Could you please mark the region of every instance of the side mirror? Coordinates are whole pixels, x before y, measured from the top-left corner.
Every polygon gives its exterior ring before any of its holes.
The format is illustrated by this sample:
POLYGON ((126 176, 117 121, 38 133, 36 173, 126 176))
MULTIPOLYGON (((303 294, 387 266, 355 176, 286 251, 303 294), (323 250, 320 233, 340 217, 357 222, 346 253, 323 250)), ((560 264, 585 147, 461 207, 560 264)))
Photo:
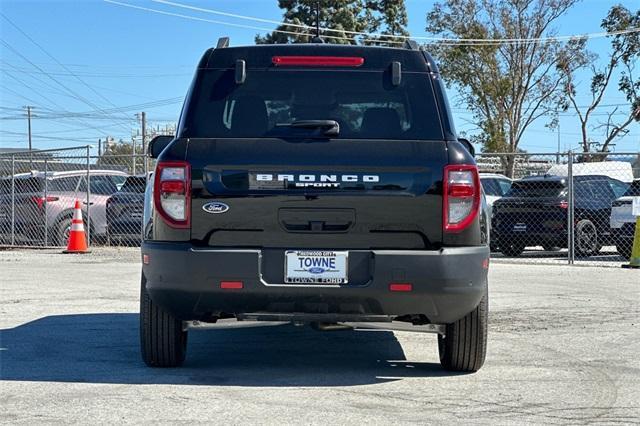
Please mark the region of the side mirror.
POLYGON ((152 158, 157 158, 160 154, 174 139, 174 135, 160 135, 153 138, 148 144, 147 151, 148 155, 152 158))
POLYGON ((471 143, 470 142, 470 141, 465 138, 458 138, 458 142, 460 142, 468 151, 474 158, 475 156, 475 149, 471 143))

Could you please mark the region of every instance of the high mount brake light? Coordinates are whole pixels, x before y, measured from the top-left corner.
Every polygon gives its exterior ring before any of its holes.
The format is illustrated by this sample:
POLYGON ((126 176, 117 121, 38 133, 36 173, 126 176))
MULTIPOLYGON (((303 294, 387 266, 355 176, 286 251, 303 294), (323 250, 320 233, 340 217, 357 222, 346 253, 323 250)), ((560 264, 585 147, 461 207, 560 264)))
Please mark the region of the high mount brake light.
POLYGON ((155 208, 164 221, 170 226, 176 228, 188 228, 190 225, 190 210, 191 176, 189 163, 182 161, 162 161, 157 164, 154 183, 154 204, 155 208))
POLYGON ((444 167, 443 194, 443 227, 446 232, 460 232, 470 226, 478 214, 480 203, 480 182, 477 167, 474 165, 449 165, 444 167))
POLYGON ((272 59, 272 63, 276 66, 301 66, 336 67, 361 67, 364 63, 364 57, 347 57, 325 56, 274 56, 272 59))

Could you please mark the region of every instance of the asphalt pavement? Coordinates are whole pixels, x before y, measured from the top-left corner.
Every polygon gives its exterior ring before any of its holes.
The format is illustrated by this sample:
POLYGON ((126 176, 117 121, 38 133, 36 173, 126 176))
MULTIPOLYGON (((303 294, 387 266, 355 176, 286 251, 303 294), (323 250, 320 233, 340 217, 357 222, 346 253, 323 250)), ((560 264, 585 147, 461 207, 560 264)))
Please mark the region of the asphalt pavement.
POLYGON ((536 423, 540 424, 633 423, 640 419, 640 271, 606 268, 492 263, 490 271, 490 321, 489 348, 486 365, 476 374, 452 374, 439 368, 436 335, 402 332, 376 331, 320 331, 289 325, 263 325, 190 332, 186 366, 176 369, 148 369, 140 359, 138 345, 139 250, 123 249, 97 249, 87 255, 64 255, 52 250, 0 251, 0 422, 10 424, 71 423, 345 424, 433 423, 492 424, 536 423))

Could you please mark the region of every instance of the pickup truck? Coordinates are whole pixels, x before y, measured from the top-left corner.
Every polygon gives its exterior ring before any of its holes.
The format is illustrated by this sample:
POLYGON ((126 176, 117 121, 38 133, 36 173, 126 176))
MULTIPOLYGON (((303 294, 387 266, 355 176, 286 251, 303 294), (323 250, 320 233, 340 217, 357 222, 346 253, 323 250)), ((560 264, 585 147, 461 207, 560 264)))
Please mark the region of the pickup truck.
POLYGON ((184 363, 189 328, 222 320, 253 321, 283 321, 320 326, 347 326, 351 324, 400 324, 437 333, 441 366, 452 371, 476 371, 484 364, 487 338, 489 243, 489 221, 471 143, 457 138, 439 69, 430 55, 409 41, 403 48, 332 45, 319 43, 230 47, 224 39, 203 54, 184 103, 176 136, 155 138, 149 145, 149 154, 157 160, 152 186, 146 191, 140 317, 142 359, 151 367, 174 367, 184 363))

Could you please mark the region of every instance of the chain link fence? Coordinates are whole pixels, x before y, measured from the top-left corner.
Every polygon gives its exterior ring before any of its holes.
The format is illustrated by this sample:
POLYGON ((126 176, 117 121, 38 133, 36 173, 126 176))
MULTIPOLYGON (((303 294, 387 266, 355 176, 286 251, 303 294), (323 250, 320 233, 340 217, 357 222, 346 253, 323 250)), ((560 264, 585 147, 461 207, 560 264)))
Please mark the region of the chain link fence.
POLYGON ((71 225, 71 221, 76 200, 80 202, 89 245, 137 244, 141 241, 142 208, 150 161, 145 155, 114 155, 92 156, 89 147, 0 154, 0 245, 9 246, 66 247, 71 225))
POLYGON ((638 153, 597 153, 581 154, 568 152, 551 154, 480 154, 477 159, 485 195, 491 211, 491 243, 492 255, 496 258, 525 260, 530 262, 593 263, 620 263, 630 258, 635 222, 631 209, 632 196, 640 196, 640 159, 638 153))
MULTIPOLYGON (((568 152, 548 154, 514 153, 482 153, 476 157, 487 202, 491 212, 492 256, 497 259, 552 263, 622 263, 630 256, 635 220, 631 213, 631 197, 640 195, 640 153, 599 153, 581 154, 568 152)), ((21 246, 58 247, 66 245, 75 201, 80 200, 90 245, 140 245, 142 231, 145 189, 153 167, 152 160, 143 155, 91 155, 90 147, 0 154, 0 246, 21 246)))

